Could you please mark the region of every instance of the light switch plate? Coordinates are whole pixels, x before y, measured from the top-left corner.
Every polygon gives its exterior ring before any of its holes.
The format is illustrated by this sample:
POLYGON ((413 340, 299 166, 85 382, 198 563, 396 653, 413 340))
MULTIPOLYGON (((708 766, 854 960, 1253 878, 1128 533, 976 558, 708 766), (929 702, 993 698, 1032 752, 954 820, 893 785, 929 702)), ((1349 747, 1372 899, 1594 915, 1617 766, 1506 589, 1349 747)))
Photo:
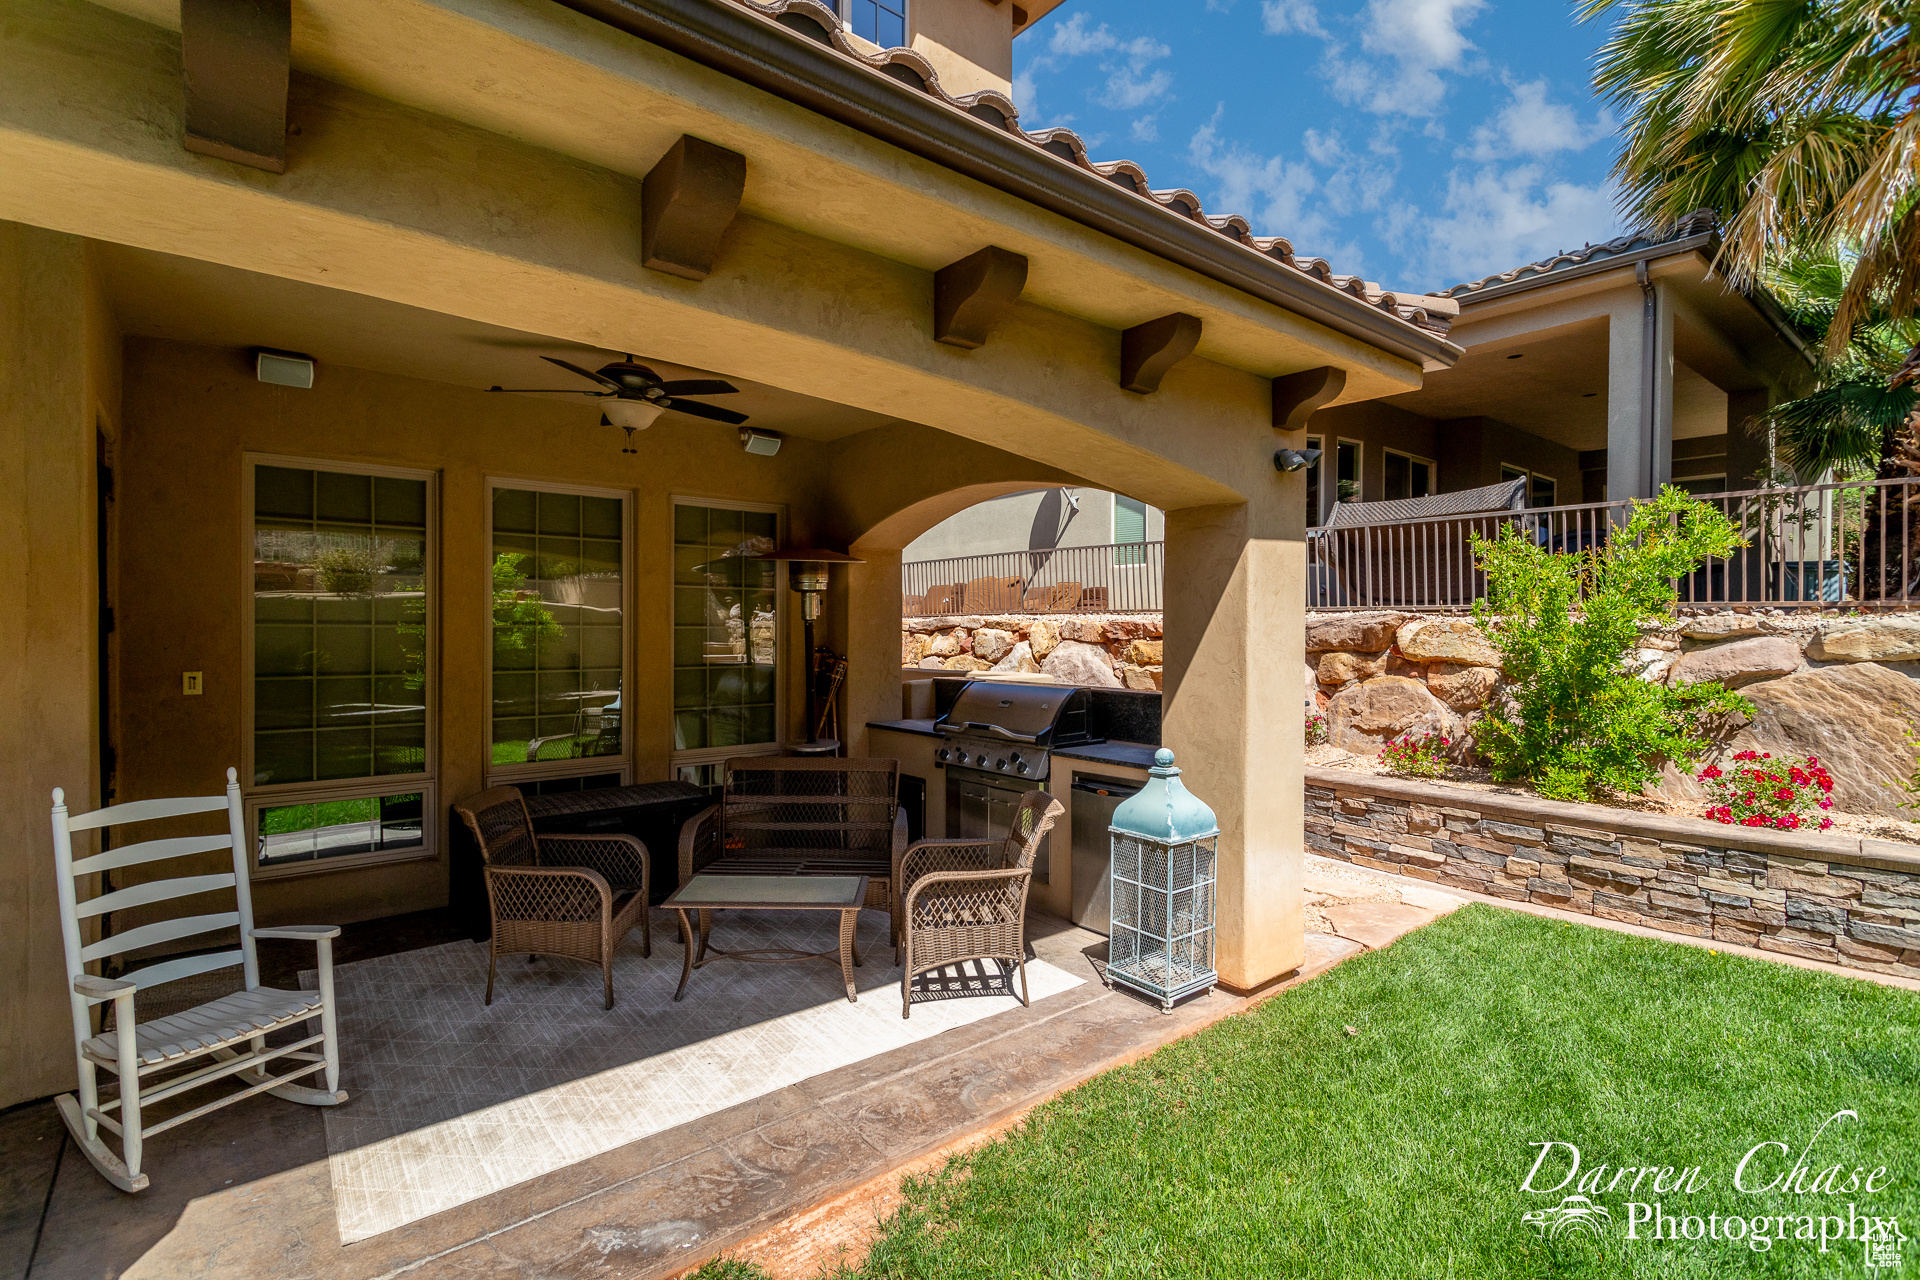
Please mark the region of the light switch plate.
POLYGON ((203 694, 203 673, 198 671, 183 672, 182 685, 182 691, 184 696, 198 696, 203 694))

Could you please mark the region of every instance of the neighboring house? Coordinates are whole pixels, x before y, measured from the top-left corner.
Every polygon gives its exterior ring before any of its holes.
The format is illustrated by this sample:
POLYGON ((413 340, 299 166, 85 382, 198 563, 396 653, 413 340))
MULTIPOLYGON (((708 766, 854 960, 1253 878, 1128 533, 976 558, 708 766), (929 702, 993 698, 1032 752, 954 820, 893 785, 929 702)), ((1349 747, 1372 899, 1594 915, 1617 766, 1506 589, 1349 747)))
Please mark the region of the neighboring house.
POLYGON ((1312 418, 1308 444, 1325 452, 1309 477, 1309 523, 1319 524, 1343 491, 1363 502, 1472 489, 1525 475, 1535 507, 1650 496, 1669 481, 1695 493, 1754 488, 1768 464, 1766 441, 1742 427, 1772 401, 1799 394, 1811 378, 1811 362, 1778 307, 1763 291, 1733 291, 1711 267, 1719 244, 1709 215, 1700 213, 1659 236, 1634 234, 1441 291, 1460 308, 1449 334, 1468 354, 1450 369, 1432 371, 1415 392, 1322 410, 1312 418))
POLYGON ((914 540, 903 552, 906 562, 919 562, 984 554, 1161 541, 1164 537, 1165 513, 1136 499, 1097 489, 1061 487, 996 497, 949 517, 914 540))
MULTIPOLYGON (((6 525, 7 770, 0 791, 0 1106, 72 1086, 73 1063, 47 815, 55 786, 73 806, 215 792, 239 769, 260 922, 367 920, 448 902, 448 804, 492 784, 549 790, 715 774, 730 755, 773 752, 803 736, 801 598, 766 550, 840 550, 813 634, 848 662, 839 720, 850 755, 868 752, 868 723, 899 718, 901 551, 954 512, 1009 493, 1119 491, 1166 513, 1166 742, 1221 820, 1218 970, 1229 985, 1253 989, 1304 961, 1300 895, 1239 888, 1297 885, 1303 837, 1300 736, 1269 732, 1300 713, 1302 477, 1273 470, 1273 381, 1337 374, 1348 402, 1407 394, 1459 358, 1439 302, 1373 288, 1121 163, 1095 163, 1070 130, 1022 131, 1005 89, 1013 37, 1048 6, 973 0, 851 0, 843 13, 809 0, 302 0, 297 4, 11 0, 0 30, 0 509, 6 525), (1249 669, 1250 633, 1271 658, 1249 669)), ((149 918, 137 892, 111 918, 117 932, 149 918)), ((153 869, 127 866, 114 887, 137 887, 153 869)))

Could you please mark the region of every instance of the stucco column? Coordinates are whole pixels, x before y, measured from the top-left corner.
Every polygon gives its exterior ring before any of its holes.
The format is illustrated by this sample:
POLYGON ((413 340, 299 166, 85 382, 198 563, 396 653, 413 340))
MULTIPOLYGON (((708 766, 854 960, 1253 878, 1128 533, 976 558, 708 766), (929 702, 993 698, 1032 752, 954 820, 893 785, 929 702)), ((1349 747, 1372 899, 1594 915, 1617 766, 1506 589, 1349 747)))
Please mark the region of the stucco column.
POLYGON ((1631 497, 1649 498, 1671 479, 1673 388, 1673 311, 1663 283, 1650 280, 1645 287, 1626 288, 1615 296, 1609 317, 1608 415, 1608 499, 1631 497))
POLYGON ((90 351, 89 341, 105 310, 91 290, 83 240, 14 223, 0 223, 0 540, 8 549, 0 579, 8 607, 0 611, 0 740, 9 745, 0 755, 0 970, 9 976, 0 993, 0 1107, 74 1086, 74 1068, 49 823, 50 790, 62 786, 75 813, 97 807, 96 597, 94 480, 96 423, 104 421, 103 388, 118 379, 117 339, 90 351))
POLYGON ((863 547, 853 549, 866 563, 835 567, 835 591, 845 603, 833 612, 844 619, 845 650, 848 661, 841 734, 847 756, 869 755, 867 724, 871 721, 889 721, 901 718, 901 551, 863 547))
POLYGON ((1213 808, 1220 822, 1216 967, 1225 985, 1251 990, 1300 966, 1305 960, 1302 894, 1304 793, 1301 674, 1304 661, 1303 513, 1295 485, 1278 485, 1257 505, 1177 509, 1167 514, 1164 743, 1173 749, 1189 789, 1213 808))

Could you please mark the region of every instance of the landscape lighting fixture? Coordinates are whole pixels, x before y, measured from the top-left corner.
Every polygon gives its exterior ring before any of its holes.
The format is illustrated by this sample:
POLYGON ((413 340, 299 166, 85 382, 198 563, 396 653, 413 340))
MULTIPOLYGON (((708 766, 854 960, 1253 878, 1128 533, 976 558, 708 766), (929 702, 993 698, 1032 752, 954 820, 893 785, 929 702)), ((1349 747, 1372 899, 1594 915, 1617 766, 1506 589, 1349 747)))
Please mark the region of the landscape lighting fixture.
POLYGON ((1276 470, 1285 473, 1290 473, 1313 465, 1318 462, 1323 453, 1321 449, 1311 448, 1304 451, 1281 449, 1276 452, 1273 459, 1276 470))

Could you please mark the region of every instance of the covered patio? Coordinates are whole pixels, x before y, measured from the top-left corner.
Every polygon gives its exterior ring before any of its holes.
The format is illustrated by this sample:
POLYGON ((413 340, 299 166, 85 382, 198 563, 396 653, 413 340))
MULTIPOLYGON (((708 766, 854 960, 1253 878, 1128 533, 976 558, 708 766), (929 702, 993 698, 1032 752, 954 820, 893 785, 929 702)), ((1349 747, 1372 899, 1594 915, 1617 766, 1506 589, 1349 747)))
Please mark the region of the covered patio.
MULTIPOLYGON (((408 39, 377 37, 347 0, 310 0, 284 33, 285 135, 274 159, 182 126, 180 66, 199 55, 171 6, 62 0, 11 11, 0 58, 0 325, 10 357, 0 384, 11 664, 0 920, 0 1105, 9 1106, 7 1229, 44 1273, 378 1275, 520 1255, 585 1274, 627 1249, 656 1260, 897 1162, 1313 969, 1301 900, 1302 478, 1274 470, 1275 447, 1302 444, 1296 373, 1355 401, 1406 390, 1459 353, 1417 311, 1095 170, 1054 132, 1042 138, 839 42, 754 6, 699 0, 703 45, 580 6, 409 2, 384 14, 408 39), (846 757, 884 755, 868 725, 902 718, 900 548, 945 516, 989 496, 1064 483, 1123 491, 1167 512, 1163 741, 1218 818, 1217 993, 1170 1016, 1098 985, 1098 937, 1037 915, 1027 925, 1031 1007, 962 973, 900 1017, 885 915, 864 913, 853 1003, 826 964, 702 969, 675 1004, 676 930, 656 904, 651 958, 634 929, 613 956, 614 1007, 586 965, 506 958, 489 1006, 470 917, 478 873, 457 839, 456 803, 501 787, 550 803, 626 785, 711 794, 732 758, 776 756, 833 736, 846 757), (123 1196, 43 1130, 47 1098, 75 1087, 74 1028, 47 814, 57 786, 73 814, 138 800, 219 794, 230 767, 239 781, 236 851, 90 868, 78 896, 122 895, 86 921, 90 963, 176 905, 141 890, 161 877, 235 872, 262 927, 338 923, 343 1103, 322 1114, 259 1096, 154 1138, 146 1191, 123 1196), (812 547, 837 557, 813 619, 776 555, 812 547), (814 110, 809 83, 878 113, 844 120, 814 110), (758 48, 784 80, 739 71, 721 48, 758 48), (641 379, 661 397, 609 397, 604 369, 641 379), (810 666, 832 677, 817 710, 804 696, 810 666)), ((238 988, 230 968, 137 993, 138 1022, 238 988)), ((721 926, 815 952, 822 921, 732 915, 721 926)), ((162 931, 89 981, 224 943, 162 931)), ((654 904, 685 880, 668 833, 645 851, 654 904)), ((313 963, 267 943, 268 986, 299 992, 313 963)))

